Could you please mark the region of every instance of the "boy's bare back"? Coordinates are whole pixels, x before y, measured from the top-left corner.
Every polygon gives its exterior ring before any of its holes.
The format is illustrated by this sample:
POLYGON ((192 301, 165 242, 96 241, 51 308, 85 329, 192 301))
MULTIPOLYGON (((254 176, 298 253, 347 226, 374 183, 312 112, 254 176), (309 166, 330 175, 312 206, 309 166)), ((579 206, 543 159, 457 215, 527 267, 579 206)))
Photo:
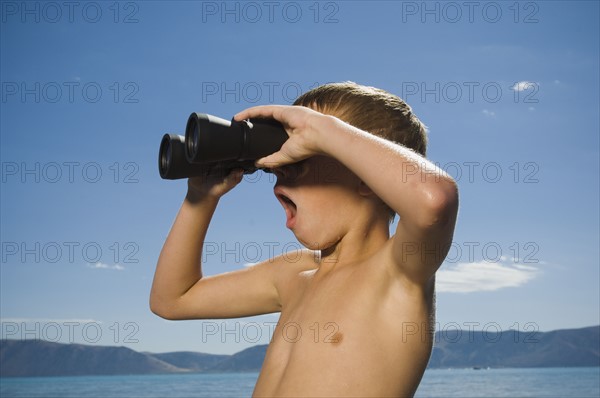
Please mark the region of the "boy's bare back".
POLYGON ((258 117, 273 118, 283 123, 290 137, 279 152, 257 161, 258 166, 271 168, 278 177, 274 192, 285 210, 287 226, 307 249, 294 256, 282 256, 242 270, 203 278, 200 263, 202 242, 219 199, 241 181, 241 172, 233 172, 229 176, 189 180, 188 193, 162 250, 157 267, 150 300, 153 312, 167 319, 227 318, 282 312, 254 391, 255 396, 408 396, 415 392, 431 354, 433 331, 435 272, 443 260, 451 243, 458 206, 458 193, 453 180, 421 156, 404 147, 374 136, 327 115, 299 106, 266 106, 251 108, 235 116, 237 120, 258 117), (394 236, 389 235, 389 211, 397 212, 400 217, 394 236))

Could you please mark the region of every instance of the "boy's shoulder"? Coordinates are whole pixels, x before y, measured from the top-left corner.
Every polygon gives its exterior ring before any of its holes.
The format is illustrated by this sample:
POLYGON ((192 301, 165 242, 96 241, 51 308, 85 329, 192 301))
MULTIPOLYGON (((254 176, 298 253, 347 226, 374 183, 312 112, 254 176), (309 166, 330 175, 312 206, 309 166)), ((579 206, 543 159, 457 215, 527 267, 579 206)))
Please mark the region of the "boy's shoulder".
POLYGON ((320 256, 319 251, 304 249, 297 249, 288 251, 248 267, 250 268, 271 274, 274 280, 278 282, 282 280, 299 274, 305 271, 313 270, 318 268, 320 256))
POLYGON ((307 249, 297 249, 288 251, 252 266, 251 268, 260 269, 268 274, 278 292, 281 299, 289 294, 294 292, 303 273, 307 271, 316 270, 319 265, 319 252, 307 249))
POLYGON ((277 256, 271 258, 258 265, 272 268, 273 270, 283 274, 290 273, 295 273, 318 268, 320 257, 319 251, 304 249, 297 249, 284 252, 277 256))

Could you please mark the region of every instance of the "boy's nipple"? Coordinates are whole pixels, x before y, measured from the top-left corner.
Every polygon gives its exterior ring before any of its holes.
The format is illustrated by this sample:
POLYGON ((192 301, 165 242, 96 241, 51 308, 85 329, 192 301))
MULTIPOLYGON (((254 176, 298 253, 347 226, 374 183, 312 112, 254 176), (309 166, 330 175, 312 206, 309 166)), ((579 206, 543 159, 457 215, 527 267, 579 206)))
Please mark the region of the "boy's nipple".
POLYGON ((343 334, 341 332, 337 331, 330 337, 330 338, 328 342, 334 345, 338 345, 342 342, 343 338, 343 334))

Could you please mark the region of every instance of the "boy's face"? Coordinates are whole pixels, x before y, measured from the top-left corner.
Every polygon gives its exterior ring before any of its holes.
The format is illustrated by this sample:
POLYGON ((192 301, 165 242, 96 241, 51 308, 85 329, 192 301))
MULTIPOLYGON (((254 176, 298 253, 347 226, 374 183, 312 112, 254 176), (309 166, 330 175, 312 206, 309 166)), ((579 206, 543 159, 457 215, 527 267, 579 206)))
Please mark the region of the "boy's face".
POLYGON ((329 247, 336 243, 348 232, 360 206, 365 200, 358 192, 360 181, 357 176, 335 159, 323 156, 315 156, 295 164, 281 167, 273 170, 277 177, 277 182, 274 188, 275 194, 285 210, 287 219, 286 226, 293 231, 299 241, 310 249, 317 250, 329 247))

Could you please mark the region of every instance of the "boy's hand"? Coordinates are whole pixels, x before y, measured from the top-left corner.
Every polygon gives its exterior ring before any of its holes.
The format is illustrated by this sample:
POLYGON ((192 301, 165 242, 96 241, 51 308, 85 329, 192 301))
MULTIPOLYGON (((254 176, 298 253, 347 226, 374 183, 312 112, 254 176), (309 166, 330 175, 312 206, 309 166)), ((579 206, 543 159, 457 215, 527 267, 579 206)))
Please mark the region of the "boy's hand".
POLYGON ((318 139, 316 139, 316 132, 315 123, 325 115, 306 107, 300 106, 268 105, 249 108, 235 115, 234 119, 238 121, 255 118, 272 118, 282 123, 290 138, 284 144, 279 151, 257 160, 255 164, 259 167, 274 168, 297 162, 316 155, 323 154, 318 145, 318 139))
POLYGON ((242 180, 243 170, 239 169, 234 169, 226 175, 222 174, 210 174, 207 176, 188 178, 188 191, 187 198, 194 203, 205 199, 210 199, 217 200, 237 185, 242 180))

